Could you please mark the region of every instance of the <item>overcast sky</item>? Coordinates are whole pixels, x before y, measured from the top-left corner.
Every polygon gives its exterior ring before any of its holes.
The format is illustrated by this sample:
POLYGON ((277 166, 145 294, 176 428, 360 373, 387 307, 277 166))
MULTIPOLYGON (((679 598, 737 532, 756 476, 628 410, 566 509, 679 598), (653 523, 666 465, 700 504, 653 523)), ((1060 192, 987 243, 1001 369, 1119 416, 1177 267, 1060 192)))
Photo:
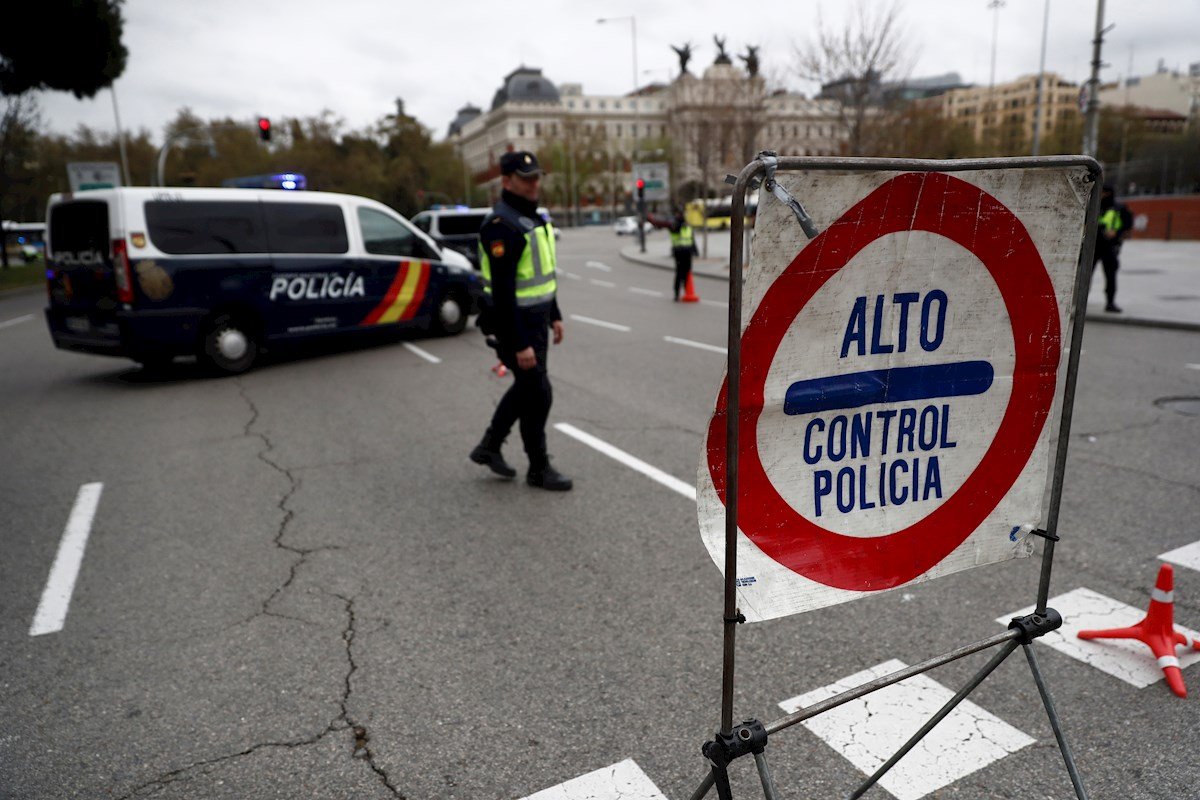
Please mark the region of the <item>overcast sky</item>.
MULTIPOLYGON (((634 86, 632 16, 636 15, 638 84, 669 80, 679 67, 671 45, 693 43, 692 73, 704 70, 716 56, 713 34, 723 36, 731 56, 757 44, 764 75, 788 88, 811 95, 816 87, 793 76, 794 49, 812 36, 820 13, 828 28, 841 27, 851 3, 808 0, 699 0, 666 2, 618 0, 506 3, 453 0, 416 2, 387 0, 129 0, 123 5, 129 65, 115 86, 121 120, 127 132, 147 128, 156 142, 180 108, 188 107, 203 119, 230 117, 250 124, 258 114, 274 118, 314 116, 329 108, 351 130, 365 128, 393 111, 395 97, 440 140, 458 109, 469 102, 486 110, 503 77, 521 64, 540 68, 553 83, 578 82, 588 94, 624 94, 634 86), (597 17, 626 17, 600 25, 597 17)), ((1044 0, 1008 0, 995 12, 986 0, 898 0, 914 78, 957 71, 968 82, 985 85, 990 81, 994 19, 998 22, 995 80, 1001 82, 1038 71, 1044 0)), ((1200 60, 1200 0, 1106 0, 1106 24, 1116 24, 1106 39, 1104 81, 1153 72, 1161 59, 1167 67, 1183 69, 1200 60)), ((1079 83, 1088 79, 1097 0, 1050 0, 1047 69, 1079 83)), ((44 122, 51 131, 71 134, 81 123, 100 130, 115 130, 112 94, 106 90, 83 102, 66 93, 45 93, 40 98, 44 122)), ((871 10, 887 6, 885 0, 865 0, 871 10)))

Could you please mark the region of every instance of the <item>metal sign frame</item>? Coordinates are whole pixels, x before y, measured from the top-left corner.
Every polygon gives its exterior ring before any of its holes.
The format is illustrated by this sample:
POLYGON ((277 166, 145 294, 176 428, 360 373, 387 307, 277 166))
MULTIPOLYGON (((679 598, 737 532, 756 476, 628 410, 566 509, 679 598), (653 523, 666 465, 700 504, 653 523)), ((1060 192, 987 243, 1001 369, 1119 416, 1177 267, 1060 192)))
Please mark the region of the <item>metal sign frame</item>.
POLYGON ((1088 290, 1090 286, 1103 171, 1097 160, 1084 156, 1059 156, 953 160, 784 157, 765 150, 728 181, 734 185, 730 243, 729 310, 727 345, 727 374, 725 548, 721 717, 719 733, 702 747, 711 769, 691 799, 701 800, 715 784, 720 800, 732 800, 727 767, 738 757, 753 754, 766 799, 773 800, 777 794, 764 756, 768 736, 884 687, 972 654, 1000 645, 994 657, 937 713, 849 797, 859 798, 1018 647, 1022 646, 1078 799, 1088 798, 1031 645, 1033 640, 1062 626, 1061 616, 1047 605, 1064 475, 1088 290), (736 597, 739 480, 739 441, 744 233, 746 194, 759 186, 790 207, 809 240, 819 234, 802 205, 774 180, 778 171, 867 171, 951 173, 1001 169, 1035 169, 1085 166, 1092 182, 1073 296, 1074 308, 1046 529, 1034 532, 1045 541, 1034 613, 1013 620, 1007 631, 910 666, 764 724, 754 718, 733 726, 736 627, 742 621, 736 597))

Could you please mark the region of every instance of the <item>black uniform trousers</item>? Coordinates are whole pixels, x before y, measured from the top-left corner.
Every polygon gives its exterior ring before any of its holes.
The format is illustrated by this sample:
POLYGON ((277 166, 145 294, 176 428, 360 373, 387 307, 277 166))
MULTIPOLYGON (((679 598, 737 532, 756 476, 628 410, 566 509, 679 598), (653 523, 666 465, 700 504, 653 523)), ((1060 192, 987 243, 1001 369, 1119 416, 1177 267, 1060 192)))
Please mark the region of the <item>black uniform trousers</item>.
POLYGON ((1106 304, 1111 307, 1114 303, 1117 287, 1117 272, 1119 267, 1118 252, 1118 247, 1109 242, 1101 233, 1097 239, 1095 247, 1095 259, 1093 265, 1093 272, 1097 263, 1102 263, 1104 271, 1106 304))
POLYGON ((525 451, 533 468, 544 467, 547 455, 545 426, 552 403, 552 388, 548 377, 547 364, 549 337, 549 319, 543 319, 540 325, 526 327, 526 332, 537 359, 536 367, 522 370, 517 363, 515 352, 505 349, 499 351, 500 358, 512 373, 514 380, 513 384, 501 399, 495 410, 487 435, 491 446, 496 450, 518 422, 525 451))
POLYGON ((677 247, 672 250, 675 263, 674 295, 677 300, 680 296, 681 290, 685 289, 687 279, 692 270, 693 252, 692 247, 677 247))

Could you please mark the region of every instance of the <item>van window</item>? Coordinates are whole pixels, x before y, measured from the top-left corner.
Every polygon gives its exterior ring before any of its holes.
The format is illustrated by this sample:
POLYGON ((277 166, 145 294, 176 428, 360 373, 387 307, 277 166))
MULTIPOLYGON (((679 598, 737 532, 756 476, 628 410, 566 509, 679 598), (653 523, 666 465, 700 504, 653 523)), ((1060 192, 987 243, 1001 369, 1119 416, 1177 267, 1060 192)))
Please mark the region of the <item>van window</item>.
POLYGON ((333 204, 265 202, 263 207, 271 250, 276 253, 345 253, 348 249, 348 239, 341 207, 333 204))
POLYGON ((414 243, 415 235, 406 227, 391 217, 374 209, 359 207, 357 212, 366 251, 373 254, 409 256, 414 255, 414 243))
POLYGON ((268 249, 259 202, 241 202, 202 201, 198 202, 149 201, 145 205, 145 213, 150 239, 158 249, 170 254, 267 253, 268 249))
POLYGON ((455 235, 469 235, 478 234, 486 217, 486 214, 450 214, 441 216, 439 223, 440 234, 446 236, 455 235))
POLYGON ((109 252, 109 239, 108 206, 106 202, 93 200, 69 202, 55 205, 50 210, 48 229, 54 253, 76 253, 92 250, 96 250, 107 256, 109 252))
POLYGON ((410 222, 425 233, 430 233, 431 229, 432 215, 425 212, 422 212, 411 219, 410 222))

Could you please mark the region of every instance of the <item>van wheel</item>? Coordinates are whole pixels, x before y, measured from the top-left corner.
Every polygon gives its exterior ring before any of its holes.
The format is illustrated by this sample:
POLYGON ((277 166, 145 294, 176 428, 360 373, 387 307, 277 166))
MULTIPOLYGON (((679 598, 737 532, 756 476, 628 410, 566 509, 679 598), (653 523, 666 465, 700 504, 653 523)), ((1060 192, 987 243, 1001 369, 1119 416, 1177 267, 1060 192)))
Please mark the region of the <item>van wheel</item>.
POLYGON ((460 295, 454 292, 449 292, 440 299, 433 322, 435 330, 446 335, 456 335, 462 332, 466 327, 468 315, 466 306, 460 295))
POLYGON ((244 320, 229 314, 222 314, 213 318, 207 327, 201 345, 199 356, 202 362, 217 372, 223 374, 239 374, 249 369, 257 356, 258 348, 256 337, 244 320))

